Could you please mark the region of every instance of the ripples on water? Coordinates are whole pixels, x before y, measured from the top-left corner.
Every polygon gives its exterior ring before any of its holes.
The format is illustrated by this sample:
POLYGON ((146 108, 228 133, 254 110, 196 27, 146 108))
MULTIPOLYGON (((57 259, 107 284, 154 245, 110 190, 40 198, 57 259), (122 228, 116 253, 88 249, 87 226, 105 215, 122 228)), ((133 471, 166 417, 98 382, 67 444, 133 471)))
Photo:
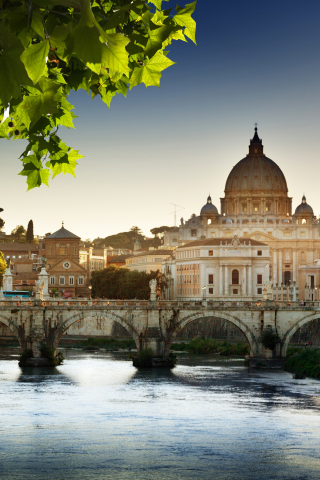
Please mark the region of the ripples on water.
POLYGON ((179 364, 173 371, 159 370, 136 371, 126 354, 93 353, 74 350, 64 351, 65 364, 55 369, 20 369, 15 360, 19 350, 3 350, 0 357, 0 479, 101 480, 109 479, 138 480, 182 479, 253 480, 275 479, 288 480, 320 479, 320 382, 312 380, 293 380, 292 375, 285 372, 249 371, 241 362, 234 359, 197 358, 179 355, 179 364))

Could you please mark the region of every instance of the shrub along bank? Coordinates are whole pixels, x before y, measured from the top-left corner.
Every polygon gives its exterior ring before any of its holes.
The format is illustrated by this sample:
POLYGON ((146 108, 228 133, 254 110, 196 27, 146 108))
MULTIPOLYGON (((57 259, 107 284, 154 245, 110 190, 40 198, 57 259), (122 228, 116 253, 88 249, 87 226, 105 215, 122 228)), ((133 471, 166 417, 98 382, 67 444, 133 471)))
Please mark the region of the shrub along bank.
POLYGON ((289 348, 287 354, 287 361, 285 365, 285 370, 292 372, 299 376, 299 378, 302 376, 307 376, 313 378, 320 379, 320 349, 316 349, 308 348, 304 349, 298 348, 289 348))
POLYGON ((236 344, 232 344, 226 341, 221 342, 214 339, 207 339, 198 337, 193 339, 188 343, 183 342, 179 343, 175 343, 171 345, 171 350, 176 351, 184 351, 195 354, 199 355, 204 354, 209 354, 220 353, 220 355, 228 356, 231 355, 248 355, 250 352, 249 345, 241 343, 236 344))
POLYGON ((106 338, 90 338, 87 340, 79 342, 81 346, 85 348, 88 347, 93 347, 111 349, 136 349, 136 345, 133 339, 122 339, 122 340, 106 338))

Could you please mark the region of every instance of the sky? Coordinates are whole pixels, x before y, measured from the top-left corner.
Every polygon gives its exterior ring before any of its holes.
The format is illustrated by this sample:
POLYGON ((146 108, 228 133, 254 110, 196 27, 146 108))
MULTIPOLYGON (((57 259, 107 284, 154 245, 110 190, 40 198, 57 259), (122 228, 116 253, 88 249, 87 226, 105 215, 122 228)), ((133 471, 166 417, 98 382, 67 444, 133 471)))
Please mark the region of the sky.
MULTIPOLYGON (((160 89, 141 85, 129 91, 126 99, 120 95, 113 99, 110 110, 98 97, 93 100, 83 91, 70 94, 70 100, 78 117, 75 121, 76 130, 60 130, 62 140, 84 155, 76 170, 76 179, 70 175, 60 175, 50 182, 50 187, 42 186, 26 193, 25 178, 16 174, 22 169, 19 157, 24 148, 23 141, 0 141, 0 207, 4 208, 5 232, 9 234, 15 225, 26 225, 33 218, 35 234, 40 235, 58 230, 64 220, 65 227, 83 239, 101 237, 128 230, 133 226, 139 226, 146 236, 151 236, 150 229, 162 225, 174 226, 173 203, 183 207, 177 214, 177 222, 182 217, 188 219, 194 212, 198 215, 209 194, 219 211, 227 177, 234 165, 248 153, 248 146, 254 132, 254 123, 258 122, 258 132, 263 141, 265 154, 279 165, 285 175, 294 208, 300 204, 303 193, 317 216, 320 212, 319 178, 320 86, 319 26, 320 0, 258 0, 198 1, 194 17, 197 23, 196 46, 191 42, 173 42, 168 57, 177 63, 163 72, 160 89)), ((164 7, 175 6, 171 0, 164 7)))

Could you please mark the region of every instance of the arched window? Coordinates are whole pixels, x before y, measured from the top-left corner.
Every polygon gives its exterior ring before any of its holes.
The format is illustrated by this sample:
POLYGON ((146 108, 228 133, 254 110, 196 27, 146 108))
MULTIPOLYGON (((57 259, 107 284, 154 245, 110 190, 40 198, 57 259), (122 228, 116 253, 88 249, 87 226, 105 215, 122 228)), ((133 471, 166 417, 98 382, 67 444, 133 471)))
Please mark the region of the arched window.
POLYGON ((302 224, 306 224, 306 219, 302 219, 302 224))
POLYGON ((301 253, 301 260, 303 260, 304 262, 305 258, 305 253, 303 250, 301 253))
POLYGON ((239 284, 239 271, 235 269, 235 270, 232 271, 232 284, 235 285, 239 284))

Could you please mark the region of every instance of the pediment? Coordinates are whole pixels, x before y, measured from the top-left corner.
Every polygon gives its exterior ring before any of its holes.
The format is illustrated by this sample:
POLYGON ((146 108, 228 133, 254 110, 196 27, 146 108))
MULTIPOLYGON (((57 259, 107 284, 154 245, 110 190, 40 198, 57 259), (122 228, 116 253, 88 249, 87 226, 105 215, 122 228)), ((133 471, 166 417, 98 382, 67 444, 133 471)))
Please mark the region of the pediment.
POLYGON ((62 273, 62 272, 67 274, 72 272, 73 273, 85 274, 87 273, 86 269, 70 258, 68 257, 64 257, 64 258, 60 260, 46 271, 50 274, 57 273, 62 273), (65 262, 68 262, 70 265, 69 269, 64 267, 65 262))
POLYGON ((265 233, 260 231, 255 231, 248 234, 244 237, 254 239, 258 241, 264 242, 277 240, 274 236, 265 233))

